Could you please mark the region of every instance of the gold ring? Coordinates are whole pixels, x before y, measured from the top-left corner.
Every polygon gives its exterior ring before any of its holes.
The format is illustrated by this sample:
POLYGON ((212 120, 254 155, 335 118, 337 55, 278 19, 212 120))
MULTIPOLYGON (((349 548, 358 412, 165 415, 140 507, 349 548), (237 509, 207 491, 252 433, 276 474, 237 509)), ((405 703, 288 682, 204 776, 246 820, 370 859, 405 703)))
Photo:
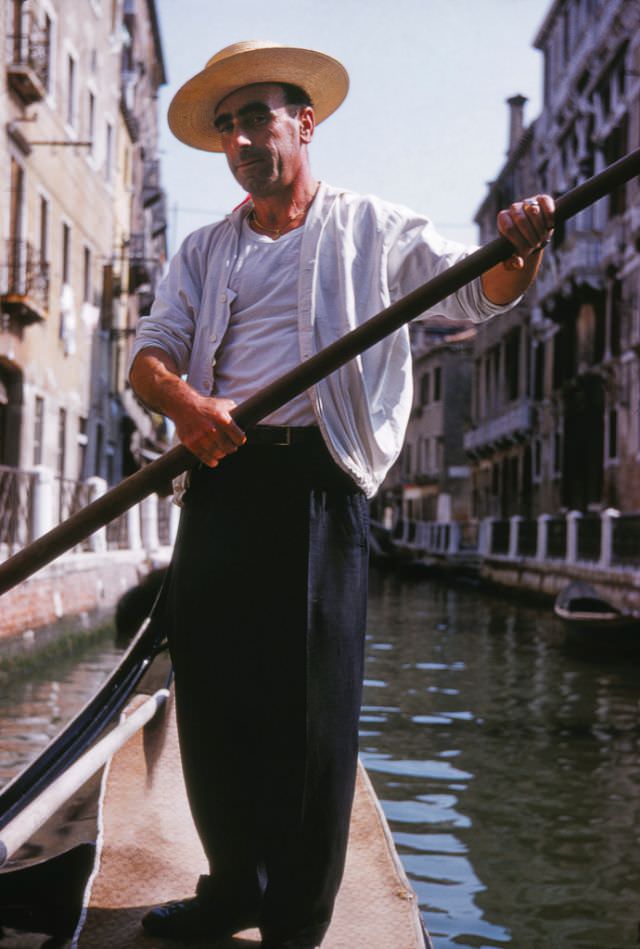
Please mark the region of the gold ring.
POLYGON ((538 201, 534 199, 532 200, 528 200, 523 203, 523 208, 525 211, 529 209, 534 207, 539 208, 540 206, 538 201))

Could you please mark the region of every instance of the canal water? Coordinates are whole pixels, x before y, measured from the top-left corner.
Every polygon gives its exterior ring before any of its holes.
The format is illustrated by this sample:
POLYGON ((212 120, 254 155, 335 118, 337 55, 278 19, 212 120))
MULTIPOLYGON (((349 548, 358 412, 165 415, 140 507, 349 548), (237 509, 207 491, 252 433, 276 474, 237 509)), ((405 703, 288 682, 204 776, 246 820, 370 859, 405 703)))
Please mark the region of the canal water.
MULTIPOLYGON (((611 650, 602 655, 568 642, 548 610, 523 606, 508 595, 494 597, 473 588, 450 588, 435 581, 372 573, 365 694, 361 730, 362 755, 389 820, 401 858, 416 891, 436 949, 504 947, 515 949, 629 949, 640 945, 640 658, 611 650)), ((105 678, 118 653, 107 639, 74 661, 68 659, 2 691, 0 698, 0 784, 37 752, 105 678)))

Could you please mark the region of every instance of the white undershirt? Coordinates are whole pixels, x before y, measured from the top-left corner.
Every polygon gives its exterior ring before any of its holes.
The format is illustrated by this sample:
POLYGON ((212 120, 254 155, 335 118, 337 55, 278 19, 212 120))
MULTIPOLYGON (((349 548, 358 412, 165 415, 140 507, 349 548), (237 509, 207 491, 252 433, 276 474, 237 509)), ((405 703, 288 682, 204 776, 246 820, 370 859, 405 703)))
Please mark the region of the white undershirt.
MULTIPOLYGON (((230 322, 218 352, 214 370, 215 396, 233 399, 238 405, 287 371, 300 364, 298 321, 298 283, 300 246, 303 228, 297 228, 275 240, 252 231, 246 218, 242 227, 237 260, 228 285, 235 295, 231 307, 230 322)), ((263 423, 285 425, 316 425, 309 394, 303 393, 264 419, 263 423)))

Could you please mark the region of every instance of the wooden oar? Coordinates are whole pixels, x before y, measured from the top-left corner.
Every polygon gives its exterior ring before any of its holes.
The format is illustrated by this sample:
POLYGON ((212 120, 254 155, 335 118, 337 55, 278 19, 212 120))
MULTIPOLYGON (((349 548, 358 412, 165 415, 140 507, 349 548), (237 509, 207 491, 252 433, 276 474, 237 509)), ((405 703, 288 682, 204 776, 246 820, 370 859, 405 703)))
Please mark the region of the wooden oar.
MULTIPOLYGON (((236 407, 232 414, 241 428, 254 425, 266 416, 385 337, 513 254, 514 248, 506 238, 498 237, 341 338, 236 407)), ((196 463, 197 459, 183 446, 177 446, 126 479, 99 498, 24 548, 0 565, 0 594, 5 592, 115 518, 132 506, 196 463)), ((559 198, 556 205, 556 223, 566 220, 640 173, 640 149, 637 149, 559 198)))

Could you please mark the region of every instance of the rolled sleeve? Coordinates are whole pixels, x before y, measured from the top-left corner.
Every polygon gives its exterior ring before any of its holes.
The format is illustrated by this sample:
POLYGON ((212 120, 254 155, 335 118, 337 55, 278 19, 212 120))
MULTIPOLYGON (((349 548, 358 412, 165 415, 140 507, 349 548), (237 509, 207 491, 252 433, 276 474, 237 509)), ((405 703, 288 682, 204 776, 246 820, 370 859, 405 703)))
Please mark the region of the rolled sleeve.
POLYGON ((129 365, 129 373, 137 355, 146 348, 153 347, 160 348, 172 358, 181 374, 187 371, 189 363, 202 294, 202 287, 192 249, 187 239, 173 259, 166 275, 159 285, 154 303, 149 314, 139 319, 129 365))
MULTIPOLYGON (((389 283, 393 299, 399 299, 448 269, 471 254, 476 248, 443 238, 437 231, 429 219, 407 212, 407 218, 398 217, 393 238, 388 251, 389 283)), ((508 310, 520 301, 516 300, 506 305, 498 305, 489 300, 484 292, 481 278, 476 278, 431 308, 424 314, 438 314, 453 319, 466 319, 476 322, 482 322, 508 310)))

